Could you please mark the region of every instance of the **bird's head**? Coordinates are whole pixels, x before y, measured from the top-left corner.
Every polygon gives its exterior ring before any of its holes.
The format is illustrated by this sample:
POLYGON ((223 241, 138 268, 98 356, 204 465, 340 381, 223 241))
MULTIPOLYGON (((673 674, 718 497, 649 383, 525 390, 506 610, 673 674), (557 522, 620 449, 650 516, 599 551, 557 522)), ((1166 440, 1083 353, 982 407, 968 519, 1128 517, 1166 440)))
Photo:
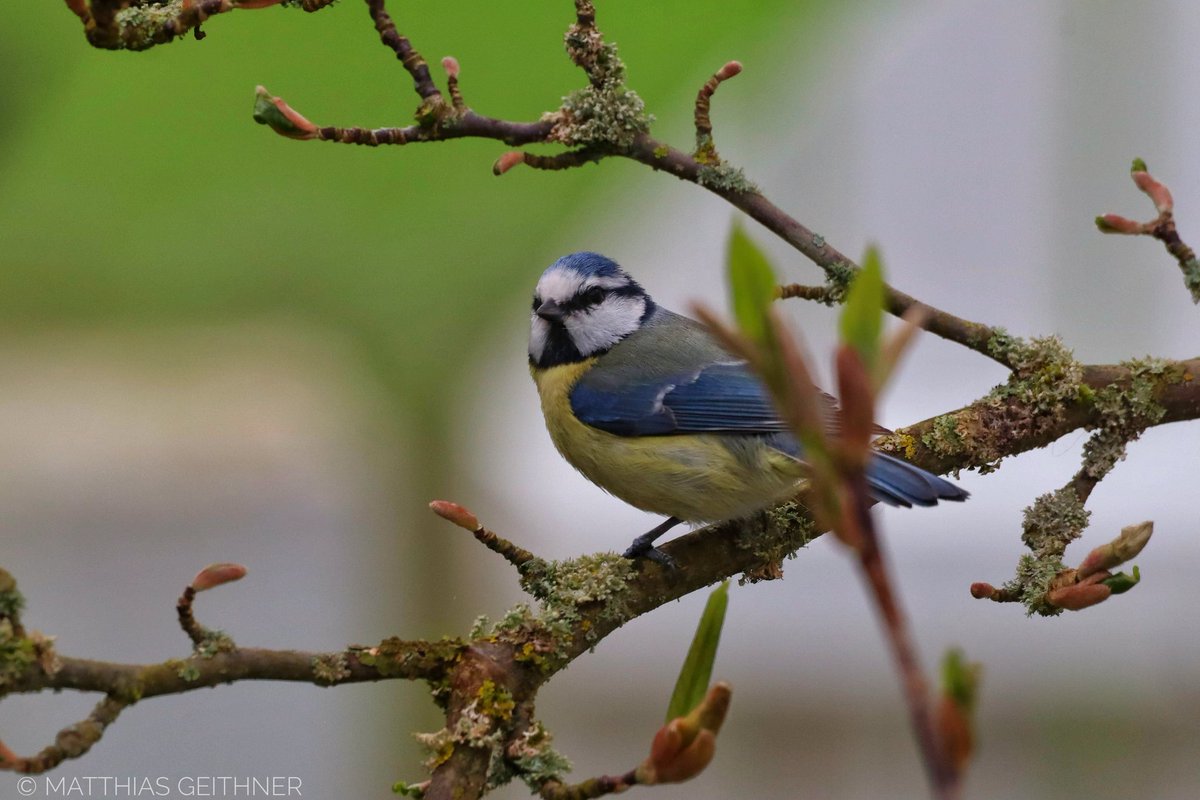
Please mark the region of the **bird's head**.
POLYGON ((530 362, 540 368, 576 362, 601 354, 638 329, 656 306, 642 288, 613 261, 596 253, 581 252, 564 256, 556 261, 542 274, 533 294, 529 351, 530 362))

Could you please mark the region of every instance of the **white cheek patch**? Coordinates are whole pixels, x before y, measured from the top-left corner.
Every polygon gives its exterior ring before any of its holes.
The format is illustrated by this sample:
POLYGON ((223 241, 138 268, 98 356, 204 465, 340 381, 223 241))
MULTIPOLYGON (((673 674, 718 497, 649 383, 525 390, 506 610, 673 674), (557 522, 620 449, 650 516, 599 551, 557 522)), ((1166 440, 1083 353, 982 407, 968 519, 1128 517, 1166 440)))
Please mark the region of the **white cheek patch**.
POLYGON ((588 356, 607 349, 638 328, 646 308, 645 299, 641 297, 609 296, 600 305, 581 313, 573 314, 564 321, 573 342, 581 355, 588 356))
POLYGON ((550 325, 547 321, 534 314, 531 318, 531 325, 528 350, 529 356, 534 362, 538 362, 541 358, 546 346, 549 335, 550 325))

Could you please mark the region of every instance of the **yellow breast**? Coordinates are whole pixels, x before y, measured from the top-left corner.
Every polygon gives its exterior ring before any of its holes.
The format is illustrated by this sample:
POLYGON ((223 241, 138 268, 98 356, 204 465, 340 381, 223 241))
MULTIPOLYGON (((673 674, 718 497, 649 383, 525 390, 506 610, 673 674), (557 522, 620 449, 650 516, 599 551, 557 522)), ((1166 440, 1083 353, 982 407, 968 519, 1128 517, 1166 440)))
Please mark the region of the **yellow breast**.
POLYGON ((797 483, 803 476, 803 464, 753 438, 700 434, 636 437, 617 436, 579 422, 571 408, 569 395, 575 384, 594 365, 595 359, 543 369, 530 368, 540 395, 543 413, 552 441, 565 459, 596 485, 640 509, 689 521, 713 521, 741 517, 795 493, 797 483))

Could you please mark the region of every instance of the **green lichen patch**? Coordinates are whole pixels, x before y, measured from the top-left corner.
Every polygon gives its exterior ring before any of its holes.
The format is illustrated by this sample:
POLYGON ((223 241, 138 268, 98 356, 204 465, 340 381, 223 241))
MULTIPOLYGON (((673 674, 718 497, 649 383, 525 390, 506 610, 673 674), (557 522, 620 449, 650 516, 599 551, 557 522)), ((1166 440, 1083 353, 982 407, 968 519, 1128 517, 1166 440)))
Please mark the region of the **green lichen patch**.
POLYGON ((347 678, 351 675, 346 657, 343 653, 332 653, 314 657, 311 662, 313 676, 318 682, 331 685, 347 678))
POLYGON ((507 754, 515 770, 528 787, 536 793, 547 780, 558 780, 572 769, 571 762, 552 747, 552 737, 540 721, 535 721, 522 735, 509 745, 507 754))
POLYGON ((1036 556, 1061 556, 1069 543, 1080 536, 1087 525, 1090 514, 1071 487, 1065 487, 1039 497, 1024 512, 1022 540, 1036 556))
POLYGON ((1188 290, 1194 303, 1200 304, 1200 259, 1195 258, 1191 258, 1181 264, 1185 286, 1188 290))
POLYGON ((541 601, 544 608, 564 609, 569 608, 577 609, 588 604, 602 604, 607 615, 614 617, 628 616, 628 610, 625 601, 629 581, 633 578, 634 570, 632 561, 614 553, 599 553, 557 562, 543 562, 538 568, 526 571, 521 580, 522 587, 541 601))
POLYGON ((424 762, 425 767, 431 771, 447 761, 453 753, 455 744, 454 734, 447 728, 443 728, 435 732, 429 733, 415 733, 414 737, 427 752, 427 756, 424 762))
POLYGON ((826 277, 824 303, 830 306, 841 304, 845 301, 849 287, 856 273, 856 268, 844 261, 839 261, 825 266, 824 269, 826 277))
POLYGON ((5 570, 0 569, 0 618, 6 618, 11 619, 16 618, 24 607, 24 597, 18 590, 15 578, 5 570))
POLYGON ((703 163, 697 173, 697 182, 706 187, 718 191, 742 193, 759 193, 759 187, 747 178, 743 170, 725 163, 703 163))
POLYGON ((162 29, 163 25, 179 17, 183 8, 183 0, 171 0, 164 3, 147 3, 140 5, 132 5, 118 11, 115 16, 120 38, 126 48, 136 50, 145 49, 155 44, 155 34, 162 29))
POLYGON ((200 671, 194 659, 188 659, 186 660, 172 660, 167 662, 168 665, 175 667, 176 673, 180 679, 189 682, 193 682, 199 679, 200 675, 200 671))
POLYGON ((202 641, 195 645, 194 652, 201 658, 209 659, 220 653, 234 652, 236 645, 231 637, 222 630, 207 630, 202 641))
POLYGON ((515 658, 548 673, 565 661, 577 634, 581 633, 590 641, 595 641, 597 623, 618 627, 632 616, 627 599, 628 585, 634 574, 633 562, 613 553, 601 553, 559 562, 540 561, 524 568, 521 580, 522 587, 540 602, 536 612, 526 604, 519 604, 508 611, 493 627, 488 636, 512 643, 516 646, 515 658))
POLYGON ((4 689, 32 671, 39 671, 46 675, 53 675, 61 669, 62 664, 53 646, 54 639, 35 631, 22 634, 10 618, 0 618, 0 696, 4 694, 4 689))
POLYGON ((945 457, 952 457, 961 455, 965 449, 964 437, 959 433, 957 416, 953 414, 945 414, 934 419, 929 429, 921 437, 921 442, 936 454, 945 457))
POLYGON ((390 636, 375 647, 353 646, 350 649, 361 664, 373 668, 383 677, 392 677, 410 674, 418 665, 436 662, 447 668, 459 659, 464 646, 461 641, 447 637, 435 642, 415 642, 390 636))
POLYGON ((15 635, 11 621, 7 619, 0 619, 0 690, 12 683, 16 679, 25 674, 38 658, 32 641, 29 637, 15 635))
MULTIPOLYGON (((447 761, 459 745, 486 750, 489 754, 489 762, 487 784, 489 788, 495 788, 509 782, 513 776, 512 768, 506 763, 503 744, 506 729, 503 723, 506 719, 496 714, 485 712, 482 698, 478 697, 464 709, 453 725, 432 733, 413 734, 417 740, 426 750, 428 754, 424 764, 431 771, 447 761)), ((493 683, 491 692, 499 691, 493 683)), ((511 707, 507 717, 511 718, 511 707)))
POLYGON ((636 92, 622 85, 605 85, 598 87, 590 85, 573 91, 563 98, 560 113, 559 123, 551 134, 550 139, 571 146, 608 146, 620 149, 628 148, 638 134, 648 131, 653 118, 645 110, 645 103, 636 92))
POLYGON ((628 148, 638 134, 648 131, 654 117, 645 111, 645 104, 638 94, 625 85, 625 68, 615 45, 604 43, 594 28, 580 29, 575 25, 568 31, 565 43, 572 60, 588 72, 590 82, 588 86, 573 91, 563 98, 562 105, 556 116, 558 122, 548 138, 570 146, 628 148))
POLYGON ((1053 580, 1065 569, 1062 558, 1068 544, 1080 536, 1087 525, 1090 515, 1072 486, 1069 485, 1054 492, 1040 496, 1024 512, 1022 539, 1031 552, 1020 557, 1015 577, 1002 588, 1020 598, 1030 615, 1055 616, 1063 610, 1047 603, 1045 598, 1053 580))
POLYGON ((1061 414, 1062 403, 1078 399, 1082 385, 1083 367, 1074 357, 1073 353, 1058 336, 1038 337, 1028 340, 1012 336, 1002 329, 997 329, 987 344, 989 352, 1012 368, 1013 374, 1008 382, 993 389, 990 396, 999 399, 1014 398, 1042 413, 1061 414))
POLYGON ((1109 473, 1118 462, 1124 459, 1127 444, 1137 439, 1146 428, 1159 422, 1167 411, 1156 399, 1164 385, 1181 381, 1183 377, 1178 367, 1165 360, 1147 357, 1121 363, 1129 370, 1131 378, 1127 385, 1112 384, 1091 392, 1088 399, 1100 416, 1100 422, 1093 427, 1094 433, 1084 445, 1082 470, 1090 479, 1099 480, 1109 473))
POLYGON ((513 711, 516 705, 511 693, 491 680, 485 680, 477 693, 478 708, 480 712, 499 720, 506 721, 511 719, 513 711))
POLYGON ((737 546, 754 554, 767 568, 748 572, 739 579, 739 585, 782 577, 782 563, 785 559, 794 558, 798 550, 807 545, 817 534, 811 515, 799 501, 789 501, 761 512, 754 524, 739 524, 735 526, 737 546))

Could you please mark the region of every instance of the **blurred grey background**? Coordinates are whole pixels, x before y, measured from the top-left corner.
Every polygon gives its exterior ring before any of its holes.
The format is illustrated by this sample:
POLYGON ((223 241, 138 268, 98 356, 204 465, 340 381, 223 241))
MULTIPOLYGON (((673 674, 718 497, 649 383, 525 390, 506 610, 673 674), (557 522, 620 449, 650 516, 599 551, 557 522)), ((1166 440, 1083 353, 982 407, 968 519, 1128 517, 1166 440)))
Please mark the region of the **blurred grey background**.
MULTIPOLYGON (((261 81, 319 124, 403 125, 414 106, 408 78, 378 41, 360 4, 348 1, 314 16, 274 9, 225 15, 205 25, 210 37, 136 54, 92 52, 69 11, 54 2, 7 8, 0 43, 0 399, 0 559, 28 596, 27 625, 55 635, 64 654, 123 661, 156 661, 188 653, 171 608, 182 587, 203 564, 228 559, 249 565, 248 579, 200 597, 197 616, 247 645, 325 649, 383 638, 453 635, 523 599, 507 566, 424 509, 434 496, 464 503, 495 529, 547 557, 618 548, 656 521, 600 493, 553 453, 524 364, 528 294, 541 269, 563 252, 593 248, 617 258, 667 307, 724 302, 722 253, 733 210, 704 191, 620 162, 551 175, 520 169, 494 180, 488 167, 503 148, 489 141, 375 150, 283 141, 249 121, 252 87, 261 81)), ((1091 218, 1107 210, 1147 218, 1151 209, 1126 176, 1135 155, 1172 187, 1184 238, 1200 230, 1200 159, 1193 140, 1200 6, 1184 2, 907 2, 729 4, 600 2, 599 25, 619 46, 664 138, 687 145, 695 90, 726 59, 747 66, 713 101, 718 146, 781 206, 852 255, 878 242, 893 284, 934 304, 1026 336, 1059 332, 1085 362, 1196 355, 1196 317, 1174 264, 1154 241, 1099 236, 1091 218)), ((1152 429, 1091 498, 1092 528, 1067 554, 1074 561, 1128 523, 1155 519, 1156 537, 1138 561, 1145 581, 1129 594, 1083 613, 1046 620, 968 597, 970 582, 1007 580, 1020 553, 1020 509, 1073 474, 1085 433, 1009 462, 994 476, 963 475, 971 502, 934 511, 881 511, 891 554, 929 671, 951 644, 986 664, 970 797, 1192 798, 1200 794, 1200 656, 1193 487, 1200 426, 1152 429)), ((734 707, 712 768, 694 783, 652 790, 660 797, 923 797, 923 777, 882 639, 852 565, 832 541, 819 540, 786 565, 785 581, 735 589, 715 674, 735 684, 734 707)), ((86 758, 64 765, 55 776, 285 775, 302 778, 305 797, 388 797, 392 781, 422 779, 412 732, 440 725, 423 686, 390 683, 334 688, 249 683, 146 702, 127 711, 86 758)), ((630 768, 645 756, 704 600, 702 592, 629 624, 543 690, 538 709, 581 778, 630 768)), ((460 58, 467 101, 485 113, 532 119, 581 81, 559 48, 571 4, 544 0, 457 10, 398 4, 391 10, 432 64, 449 52, 460 58)), ((996 365, 926 335, 887 397, 883 423, 899 426, 970 401, 1003 377, 996 365)), ((0 702, 0 738, 19 752, 34 752, 93 705, 94 696, 42 696, 0 702)), ((789 304, 819 358, 834 342, 834 312, 789 304)), ((817 282, 818 270, 752 227, 788 280, 817 282)), ((0 775, 0 798, 11 795, 16 777, 0 775)))

